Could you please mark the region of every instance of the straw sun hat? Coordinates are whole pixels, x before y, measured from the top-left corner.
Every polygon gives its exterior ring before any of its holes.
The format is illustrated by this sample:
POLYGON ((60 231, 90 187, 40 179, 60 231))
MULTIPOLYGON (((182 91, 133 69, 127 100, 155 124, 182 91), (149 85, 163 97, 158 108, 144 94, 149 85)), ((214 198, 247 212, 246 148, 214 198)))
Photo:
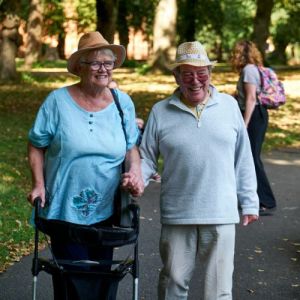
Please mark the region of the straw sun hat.
POLYGON ((71 55, 68 60, 67 67, 68 71, 73 74, 78 76, 79 74, 77 68, 80 59, 83 54, 91 50, 95 50, 103 48, 104 49, 109 49, 113 52, 116 57, 114 64, 114 68, 120 67, 124 61, 126 56, 126 52, 125 48, 121 45, 109 44, 107 40, 104 39, 102 35, 98 32, 90 32, 86 33, 80 38, 78 46, 78 50, 71 55))
POLYGON ((179 45, 176 54, 175 62, 171 64, 168 66, 170 70, 174 70, 177 67, 181 65, 189 65, 202 67, 203 66, 210 66, 214 65, 217 61, 210 61, 205 50, 205 49, 201 43, 197 41, 192 41, 194 42, 186 42, 179 45))

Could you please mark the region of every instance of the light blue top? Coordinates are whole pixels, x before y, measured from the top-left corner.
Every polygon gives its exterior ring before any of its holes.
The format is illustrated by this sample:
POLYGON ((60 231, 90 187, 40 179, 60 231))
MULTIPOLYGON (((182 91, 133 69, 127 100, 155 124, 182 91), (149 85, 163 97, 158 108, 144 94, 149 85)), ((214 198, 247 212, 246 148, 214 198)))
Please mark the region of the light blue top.
POLYGON ((126 151, 132 148, 136 143, 138 136, 138 131, 135 120, 135 112, 133 103, 130 96, 116 89, 124 116, 127 139, 127 147, 121 123, 119 112, 114 102, 109 105, 104 109, 96 112, 89 112, 80 107, 72 98, 65 86, 50 93, 40 108, 35 121, 29 133, 29 141, 37 148, 47 148, 44 167, 47 208, 43 210, 46 218, 63 220, 74 223, 87 225, 99 222, 108 218, 113 214, 113 202, 114 194, 120 180, 120 166, 125 157, 126 151))
POLYGON ((239 199, 243 214, 258 214, 259 203, 256 191, 257 188, 255 170, 248 135, 239 109, 236 100, 227 94, 220 93, 212 86, 210 86, 211 96, 198 121, 192 111, 181 102, 178 91, 168 98, 155 104, 150 114, 144 133, 140 149, 142 160, 142 171, 146 183, 157 168, 157 160, 160 154, 163 160, 163 165, 161 189, 161 224, 231 224, 239 222, 238 203, 239 199))

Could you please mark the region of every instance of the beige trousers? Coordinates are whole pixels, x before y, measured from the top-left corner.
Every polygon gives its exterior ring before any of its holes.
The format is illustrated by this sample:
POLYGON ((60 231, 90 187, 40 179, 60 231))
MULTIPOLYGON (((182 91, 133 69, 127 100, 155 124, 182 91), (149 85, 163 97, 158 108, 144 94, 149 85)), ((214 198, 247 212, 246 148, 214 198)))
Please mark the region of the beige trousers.
POLYGON ((162 225, 160 244, 160 253, 163 263, 163 267, 160 273, 158 289, 158 300, 184 300, 188 298, 189 283, 192 277, 197 255, 207 265, 205 274, 204 293, 199 295, 199 300, 232 300, 232 278, 234 266, 235 228, 235 224, 227 224, 225 225, 162 225))

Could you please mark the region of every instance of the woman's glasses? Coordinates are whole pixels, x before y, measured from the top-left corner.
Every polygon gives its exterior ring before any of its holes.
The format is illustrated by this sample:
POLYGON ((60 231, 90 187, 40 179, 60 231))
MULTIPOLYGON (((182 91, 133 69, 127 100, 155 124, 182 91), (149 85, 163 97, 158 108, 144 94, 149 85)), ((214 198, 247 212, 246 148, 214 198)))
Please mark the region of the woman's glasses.
POLYGON ((89 62, 83 61, 80 63, 89 65, 90 69, 93 71, 97 71, 102 68, 103 65, 106 70, 112 70, 114 66, 114 61, 105 61, 101 62, 99 61, 95 61, 89 62))

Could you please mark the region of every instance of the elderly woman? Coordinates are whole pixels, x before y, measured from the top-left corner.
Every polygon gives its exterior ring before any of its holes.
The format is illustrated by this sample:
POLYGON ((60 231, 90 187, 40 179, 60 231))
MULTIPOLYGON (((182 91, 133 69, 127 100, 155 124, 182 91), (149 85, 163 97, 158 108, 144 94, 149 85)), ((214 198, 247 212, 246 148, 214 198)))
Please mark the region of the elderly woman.
MULTIPOLYGON (((143 191, 143 183, 141 175, 139 154, 136 145, 138 131, 135 120, 135 110, 132 101, 128 95, 117 89, 115 91, 118 97, 124 116, 125 131, 123 131, 119 112, 115 104, 112 93, 108 86, 112 78, 113 69, 120 67, 126 57, 124 46, 109 44, 99 32, 90 32, 81 37, 77 51, 71 55, 68 61, 68 71, 80 78, 79 82, 72 85, 55 90, 50 93, 40 108, 33 126, 29 133, 29 161, 32 173, 32 189, 28 197, 31 204, 38 195, 42 200, 43 213, 46 218, 66 221, 78 224, 101 226, 108 226, 112 224, 113 206, 114 195, 121 180, 121 165, 125 158, 127 172, 123 176, 123 187, 127 189, 135 196, 139 196, 143 191)), ((77 245, 61 244, 52 237, 51 242, 54 255, 58 258, 99 260, 112 258, 112 249, 103 247, 102 251, 77 245)), ((59 285, 56 281, 55 288, 56 298, 61 299, 59 295, 59 285)))
POLYGON ((251 145, 252 153, 254 160, 258 186, 257 191, 260 203, 260 215, 266 215, 276 208, 276 201, 266 174, 265 172, 263 163, 261 159, 261 152, 268 124, 268 112, 267 108, 261 105, 258 100, 257 95, 261 88, 261 78, 257 66, 263 65, 261 54, 254 43, 250 41, 238 41, 233 49, 232 62, 233 68, 239 73, 239 79, 237 85, 237 91, 236 95, 248 132, 251 145))

